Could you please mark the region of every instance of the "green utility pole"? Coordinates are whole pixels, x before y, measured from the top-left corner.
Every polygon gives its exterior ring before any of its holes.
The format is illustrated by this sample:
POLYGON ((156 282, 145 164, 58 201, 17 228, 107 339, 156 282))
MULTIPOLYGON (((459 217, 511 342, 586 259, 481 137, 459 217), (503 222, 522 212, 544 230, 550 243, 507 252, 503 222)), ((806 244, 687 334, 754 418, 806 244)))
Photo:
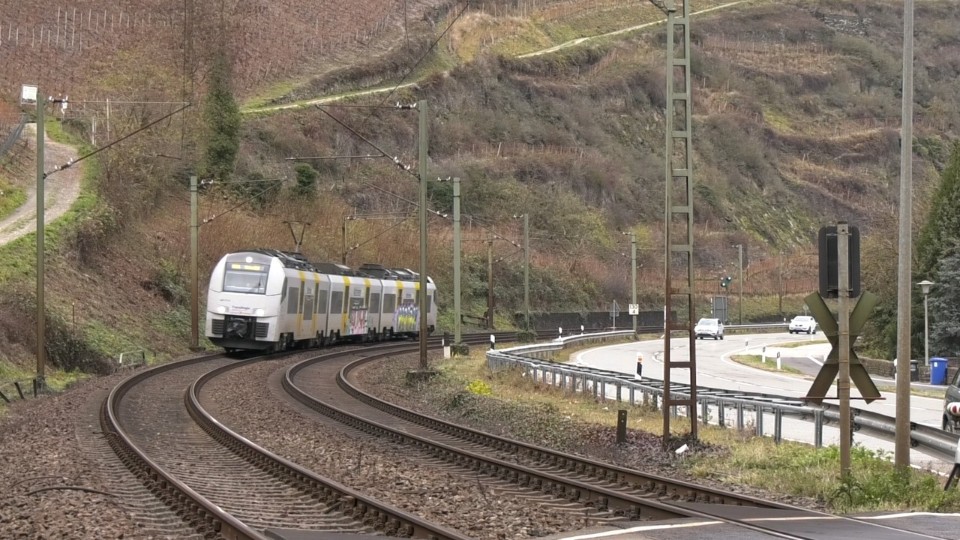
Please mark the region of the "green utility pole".
POLYGON ((743 324, 742 312, 743 298, 743 248, 742 244, 737 244, 738 252, 738 261, 739 283, 739 299, 738 303, 739 319, 739 325, 743 324))
POLYGON ((44 149, 45 141, 44 110, 46 103, 38 87, 37 93, 36 108, 37 117, 36 122, 37 145, 36 208, 37 217, 36 234, 36 248, 37 270, 36 284, 37 308, 36 314, 37 322, 37 350, 36 354, 37 386, 38 391, 43 389, 45 385, 45 303, 44 280, 44 242, 45 238, 44 209, 45 200, 44 189, 45 176, 44 169, 44 149))
POLYGON ((455 322, 454 344, 458 346, 461 344, 461 241, 460 218, 460 181, 459 177, 453 177, 453 215, 454 227, 453 231, 454 287, 454 300, 455 322))
POLYGON ((199 349, 199 305, 198 296, 199 292, 198 279, 198 236, 199 232, 198 215, 198 193, 197 176, 193 175, 190 178, 190 201, 191 213, 190 236, 191 260, 190 276, 191 304, 191 334, 190 349, 195 351, 199 349))
POLYGON ((421 370, 428 370, 427 351, 427 318, 429 309, 427 289, 427 184, 428 133, 427 100, 420 100, 417 104, 418 112, 419 136, 419 179, 420 183, 419 200, 420 240, 420 265, 419 316, 420 320, 419 329, 419 344, 420 360, 419 365, 421 370))
POLYGON ((492 234, 487 242, 488 248, 487 252, 488 256, 488 286, 487 311, 488 315, 487 320, 487 326, 489 330, 494 330, 494 303, 493 280, 493 263, 492 250, 494 238, 492 234))
MULTIPOLYGON (((631 288, 632 292, 631 297, 631 306, 638 308, 637 304, 636 277, 636 271, 637 267, 636 260, 636 234, 632 231, 627 232, 621 232, 621 234, 630 236, 631 242, 631 288)), ((634 335, 637 331, 637 315, 636 313, 632 315, 632 323, 634 335)))
POLYGON ((912 270, 911 266, 912 246, 911 230, 912 222, 912 163, 914 72, 914 0, 904 0, 904 20, 902 62, 902 102, 900 147, 901 153, 899 203, 897 314, 895 448, 894 462, 897 469, 906 470, 910 465, 911 428, 910 415, 910 379, 909 374, 911 354, 911 304, 912 270))
MULTIPOLYGON (((638 311, 637 294, 637 256, 636 237, 635 233, 631 232, 631 283, 632 287, 631 302, 634 308, 638 311)), ((638 315, 636 311, 632 317, 632 325, 633 333, 637 334, 637 327, 638 315)))
POLYGON ((530 331, 530 315, 529 292, 529 273, 530 261, 529 238, 529 213, 523 214, 524 222, 524 292, 525 326, 525 331, 530 331))

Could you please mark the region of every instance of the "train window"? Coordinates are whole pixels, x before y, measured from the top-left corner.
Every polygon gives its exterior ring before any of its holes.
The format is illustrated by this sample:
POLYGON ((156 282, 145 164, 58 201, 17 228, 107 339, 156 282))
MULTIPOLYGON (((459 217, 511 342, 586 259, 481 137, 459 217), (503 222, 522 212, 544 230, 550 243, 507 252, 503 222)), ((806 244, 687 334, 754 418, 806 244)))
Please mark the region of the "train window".
POLYGON ((389 294, 383 294, 383 313, 388 314, 394 313, 396 304, 396 295, 391 293, 389 294))
POLYGON ((331 293, 330 312, 332 314, 337 314, 342 312, 344 302, 343 301, 343 295, 345 294, 341 291, 334 291, 331 293))
POLYGON ((288 296, 289 300, 287 312, 289 314, 295 314, 298 312, 299 288, 297 287, 289 287, 289 292, 288 296))
POLYGON ((379 313, 380 309, 380 293, 372 293, 369 298, 369 302, 368 309, 370 313, 379 313))
POLYGON ((327 311, 327 295, 328 291, 324 290, 319 290, 317 297, 317 313, 321 314, 325 314, 327 311))
POLYGON ((270 266, 232 264, 228 264, 225 271, 223 288, 224 292, 232 292, 254 294, 265 294, 267 282, 267 271, 270 266))
POLYGON ((432 312, 432 297, 431 295, 427 295, 427 301, 426 299, 427 305, 427 311, 428 313, 432 312))

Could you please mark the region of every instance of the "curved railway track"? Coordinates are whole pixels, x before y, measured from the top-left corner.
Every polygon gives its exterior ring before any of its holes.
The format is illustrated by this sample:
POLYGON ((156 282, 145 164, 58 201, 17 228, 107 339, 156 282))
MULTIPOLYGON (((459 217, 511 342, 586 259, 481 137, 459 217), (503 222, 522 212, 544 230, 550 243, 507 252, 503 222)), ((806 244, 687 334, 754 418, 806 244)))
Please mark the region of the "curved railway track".
POLYGON ((393 353, 371 355, 361 359, 318 357, 301 362, 289 368, 283 380, 284 388, 296 399, 308 407, 356 429, 414 447, 436 458, 488 477, 511 482, 524 489, 537 491, 556 499, 594 509, 595 517, 604 520, 618 518, 626 520, 671 519, 690 517, 718 519, 783 538, 800 538, 698 509, 684 503, 704 503, 785 511, 802 511, 798 508, 627 469, 495 436, 453 424, 384 402, 364 392, 350 382, 350 372, 365 364, 393 353))
POLYGON ((849 531, 856 537, 891 538, 938 538, 852 518, 832 515, 628 469, 477 431, 385 402, 362 390, 353 382, 352 373, 364 364, 378 360, 381 355, 371 355, 353 362, 308 360, 291 367, 283 379, 284 388, 301 403, 353 427, 416 447, 444 461, 545 493, 631 519, 664 519, 688 517, 720 521, 772 537, 800 539, 823 538, 823 532, 807 531, 796 523, 821 522, 831 528, 849 531), (356 401, 352 402, 337 392, 351 395, 356 401))
MULTIPOLYGON (((103 406, 101 420, 111 446, 145 486, 203 537, 263 539, 270 528, 383 534, 418 538, 465 539, 469 536, 391 506, 285 459, 234 433, 205 410, 201 398, 206 384, 259 359, 239 361, 217 355, 165 365, 133 376, 113 390, 103 406)), ((415 352, 417 347, 408 343, 384 345, 322 354, 290 366, 282 378, 283 387, 307 407, 374 437, 388 438, 413 458, 427 464, 428 469, 471 478, 522 499, 538 511, 586 516, 585 525, 624 520, 690 517, 720 520, 780 538, 808 538, 732 517, 722 508, 812 514, 804 510, 643 473, 481 433, 385 403, 365 393, 350 382, 350 373, 360 366, 383 357, 415 352)), ((484 344, 487 334, 471 339, 484 344)))
POLYGON ((202 535, 232 539, 265 539, 266 528, 290 528, 326 531, 387 534, 406 537, 466 540, 467 536, 437 526, 308 471, 247 441, 232 436, 202 410, 196 395, 204 375, 244 363, 218 355, 169 364, 139 373, 115 388, 104 403, 101 416, 104 431, 118 456, 160 500, 173 509, 202 535))

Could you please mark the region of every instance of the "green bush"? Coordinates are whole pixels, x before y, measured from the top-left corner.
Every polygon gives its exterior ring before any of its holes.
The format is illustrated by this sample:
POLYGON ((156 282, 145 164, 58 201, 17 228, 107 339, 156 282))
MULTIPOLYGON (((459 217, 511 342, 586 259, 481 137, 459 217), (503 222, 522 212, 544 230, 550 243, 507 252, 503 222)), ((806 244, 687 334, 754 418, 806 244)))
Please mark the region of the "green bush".
POLYGON ((479 380, 475 380, 468 383, 467 390, 472 394, 482 396, 488 396, 492 394, 492 389, 490 385, 484 381, 479 380))

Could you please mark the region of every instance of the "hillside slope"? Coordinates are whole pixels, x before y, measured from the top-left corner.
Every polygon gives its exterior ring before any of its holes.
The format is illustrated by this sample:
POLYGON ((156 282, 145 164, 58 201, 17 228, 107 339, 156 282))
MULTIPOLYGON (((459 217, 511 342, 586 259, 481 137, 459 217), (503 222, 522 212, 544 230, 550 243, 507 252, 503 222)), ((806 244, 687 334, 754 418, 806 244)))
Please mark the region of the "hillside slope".
MULTIPOLYGON (((417 267, 416 197, 417 120, 415 111, 397 111, 386 105, 426 100, 429 105, 429 178, 459 176, 463 181, 465 310, 478 315, 486 308, 488 244, 494 265, 494 288, 499 316, 508 317, 521 306, 523 282, 520 213, 531 216, 531 305, 542 311, 603 309, 615 297, 624 306, 629 292, 629 248, 619 230, 637 234, 640 300, 644 310, 662 305, 663 122, 664 94, 663 26, 655 25, 534 56, 522 55, 578 39, 650 23, 663 17, 653 6, 588 1, 482 5, 462 11, 462 6, 419 4, 421 14, 400 46, 396 8, 392 39, 378 42, 375 55, 348 54, 306 79, 303 73, 323 62, 319 56, 303 64, 238 58, 237 93, 254 105, 287 104, 379 86, 391 90, 325 105, 247 114, 234 183, 208 188, 201 197, 201 291, 207 269, 226 251, 254 246, 293 248, 288 221, 308 223, 303 252, 316 259, 417 267), (316 195, 293 189, 297 161, 319 172, 316 195), (301 83, 272 84, 285 77, 301 83)), ((705 310, 708 296, 719 293, 717 277, 738 272, 736 244, 744 246, 744 302, 748 316, 800 310, 800 298, 815 287, 814 234, 819 226, 843 219, 862 226, 866 248, 894 235, 899 163, 898 137, 899 3, 760 2, 740 3, 693 19, 696 274, 705 310)), ((62 247, 50 283, 59 292, 51 307, 64 317, 74 305, 83 306, 83 338, 100 355, 143 346, 170 355, 183 350, 188 331, 189 210, 184 186, 204 140, 197 110, 182 123, 168 123, 103 155, 96 185, 102 202, 62 247)), ((958 16, 948 2, 925 2, 917 7, 917 107, 914 175, 919 218, 960 122, 959 61, 958 16)), ((154 64, 117 41, 116 53, 139 66, 117 78, 126 86, 142 83, 141 73, 168 74, 152 90, 173 98, 184 89, 175 58, 159 56, 154 64)), ((451 306, 450 220, 432 216, 429 271, 439 283, 441 305, 451 306)), ((117 134, 159 114, 148 106, 111 117, 117 134)), ((451 213, 450 184, 430 181, 430 205, 440 213, 451 213)), ((99 110, 70 117, 64 125, 90 139, 99 110)), ((29 299, 28 271, 0 280, 29 299)), ((890 261, 877 259, 871 275, 890 275, 890 261)), ((7 328, 24 328, 29 316, 1 323, 7 328)), ((28 313, 23 302, 7 302, 5 309, 28 313)), ((8 332, 28 351, 29 336, 8 332)))

